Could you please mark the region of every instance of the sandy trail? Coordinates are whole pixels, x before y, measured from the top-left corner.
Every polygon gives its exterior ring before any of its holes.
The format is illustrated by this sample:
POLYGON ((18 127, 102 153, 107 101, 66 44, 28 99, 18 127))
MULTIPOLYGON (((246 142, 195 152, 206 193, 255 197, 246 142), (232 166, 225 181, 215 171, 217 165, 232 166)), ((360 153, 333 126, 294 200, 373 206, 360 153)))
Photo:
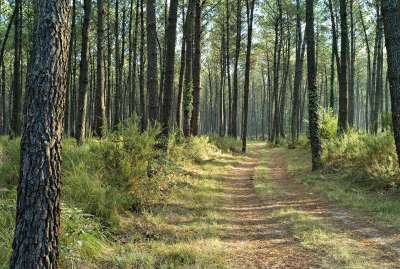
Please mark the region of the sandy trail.
POLYGON ((231 268, 324 268, 321 258, 325 250, 316 251, 304 247, 299 239, 292 236, 289 231, 288 222, 284 217, 274 217, 276 210, 296 209, 318 217, 331 224, 340 231, 340 236, 356 241, 362 251, 369 254, 367 258, 378 268, 400 268, 400 247, 398 246, 400 239, 394 231, 386 230, 381 230, 366 220, 354 217, 347 211, 307 191, 304 186, 289 176, 286 167, 285 156, 279 151, 275 149, 265 150, 266 144, 254 144, 249 149, 249 159, 245 162, 235 163, 225 176, 225 192, 228 198, 221 208, 227 217, 222 237, 228 248, 226 257, 231 268), (259 197, 256 193, 253 178, 257 165, 266 165, 268 169, 266 179, 280 188, 278 195, 274 195, 259 197), (261 163, 263 154, 268 154, 268 161, 261 163))

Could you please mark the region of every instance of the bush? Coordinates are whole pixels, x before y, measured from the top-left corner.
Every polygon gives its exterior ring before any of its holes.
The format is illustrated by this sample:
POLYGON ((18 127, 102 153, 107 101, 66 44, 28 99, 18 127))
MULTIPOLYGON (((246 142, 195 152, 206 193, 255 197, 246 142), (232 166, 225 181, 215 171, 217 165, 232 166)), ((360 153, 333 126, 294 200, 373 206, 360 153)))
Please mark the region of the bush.
POLYGON ((16 185, 18 182, 19 173, 20 151, 20 139, 13 139, 11 140, 7 137, 0 137, 0 186, 7 187, 16 185))
POLYGON ((223 137, 219 136, 216 136, 211 138, 211 142, 217 146, 217 147, 223 151, 228 152, 240 153, 241 151, 241 141, 236 139, 232 137, 227 136, 223 137))
POLYGON ((400 184, 399 177, 399 172, 393 135, 388 133, 382 133, 376 136, 358 132, 350 129, 347 133, 340 137, 336 137, 332 139, 323 141, 323 157, 324 161, 328 167, 338 167, 345 168, 347 167, 356 168, 352 170, 361 176, 360 178, 366 178, 373 179, 376 184, 386 186, 386 187, 400 184))
POLYGON ((331 139, 335 138, 337 134, 337 130, 338 120, 336 116, 335 117, 334 112, 332 108, 329 108, 326 110, 322 108, 319 111, 319 116, 320 134, 322 139, 331 139))

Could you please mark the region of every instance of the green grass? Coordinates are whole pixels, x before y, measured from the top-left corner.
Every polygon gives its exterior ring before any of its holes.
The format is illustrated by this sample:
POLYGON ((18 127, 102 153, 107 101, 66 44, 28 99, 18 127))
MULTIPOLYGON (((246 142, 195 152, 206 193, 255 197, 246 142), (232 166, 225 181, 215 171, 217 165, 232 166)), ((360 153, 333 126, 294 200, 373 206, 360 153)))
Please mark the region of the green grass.
MULTIPOLYGON (((85 145, 78 147, 73 139, 64 139, 63 158, 63 176, 60 248, 60 268, 224 268, 223 249, 221 242, 217 238, 222 228, 220 222, 222 218, 218 209, 222 198, 222 178, 218 175, 228 168, 231 155, 223 153, 227 148, 219 148, 206 137, 171 139, 168 150, 168 157, 154 150, 158 130, 154 129, 141 135, 135 127, 130 126, 119 132, 111 134, 104 140, 89 139, 85 145), (150 168, 153 172, 152 178, 147 175, 150 168), (213 162, 218 159, 222 162, 213 162)), ((19 169, 19 141, 0 136, 0 268, 8 268, 8 263, 11 253, 15 215, 16 187, 19 169)))
POLYGON ((369 178, 367 172, 361 170, 364 169, 357 166, 351 167, 344 167, 340 169, 333 169, 329 166, 318 172, 311 173, 309 153, 306 149, 301 149, 290 150, 282 149, 287 157, 289 172, 302 182, 308 186, 314 191, 320 193, 328 199, 335 202, 344 207, 352 210, 356 213, 363 214, 367 214, 375 220, 400 229, 400 202, 398 198, 400 193, 397 189, 377 189, 377 186, 383 186, 376 182, 377 178, 369 178))

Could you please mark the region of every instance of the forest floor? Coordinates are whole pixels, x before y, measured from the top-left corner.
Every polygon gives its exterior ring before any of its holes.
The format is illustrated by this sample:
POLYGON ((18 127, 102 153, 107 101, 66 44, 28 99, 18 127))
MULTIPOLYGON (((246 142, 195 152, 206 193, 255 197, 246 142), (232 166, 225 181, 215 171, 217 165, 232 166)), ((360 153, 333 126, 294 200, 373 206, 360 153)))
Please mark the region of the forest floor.
MULTIPOLYGON (((282 148, 269 148, 263 143, 253 143, 249 147, 247 156, 241 160, 218 160, 226 166, 231 166, 222 174, 223 180, 224 199, 220 209, 224 220, 220 236, 224 246, 224 256, 229 268, 400 268, 400 237, 398 229, 386 225, 375 223, 373 218, 364 216, 356 211, 338 206, 338 204, 324 197, 323 193, 313 193, 312 189, 301 183, 299 179, 302 175, 296 175, 296 171, 289 171, 294 159, 290 157, 292 151, 282 148)), ((307 154, 299 160, 306 163, 307 154)))

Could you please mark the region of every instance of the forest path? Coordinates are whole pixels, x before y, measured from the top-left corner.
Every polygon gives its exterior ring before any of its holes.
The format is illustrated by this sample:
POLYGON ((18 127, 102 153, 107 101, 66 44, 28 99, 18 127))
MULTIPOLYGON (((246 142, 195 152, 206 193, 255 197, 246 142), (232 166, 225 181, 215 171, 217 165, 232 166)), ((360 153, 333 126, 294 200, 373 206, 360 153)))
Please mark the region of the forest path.
POLYGON ((338 207, 315 194, 308 192, 304 185, 295 181, 287 171, 286 157, 279 149, 269 148, 264 144, 250 144, 248 157, 245 162, 235 162, 225 176, 225 193, 227 197, 225 204, 220 207, 226 217, 222 238, 226 245, 226 258, 230 268, 400 268, 400 248, 395 247, 400 241, 397 232, 383 231, 367 221, 351 215, 347 210, 338 207))

